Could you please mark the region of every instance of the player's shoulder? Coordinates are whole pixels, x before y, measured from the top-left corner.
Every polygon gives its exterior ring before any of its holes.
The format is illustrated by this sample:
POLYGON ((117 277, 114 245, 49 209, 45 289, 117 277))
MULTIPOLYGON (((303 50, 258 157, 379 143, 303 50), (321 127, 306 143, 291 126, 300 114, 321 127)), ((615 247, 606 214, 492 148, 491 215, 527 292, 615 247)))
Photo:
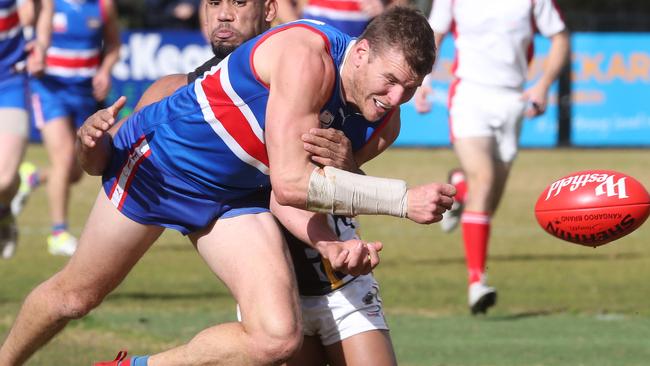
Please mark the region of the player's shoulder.
POLYGON ((146 106, 159 101, 164 98, 172 94, 181 87, 187 85, 187 78, 186 74, 170 74, 172 75, 167 75, 160 78, 150 85, 145 91, 138 102, 135 109, 138 110, 146 106))

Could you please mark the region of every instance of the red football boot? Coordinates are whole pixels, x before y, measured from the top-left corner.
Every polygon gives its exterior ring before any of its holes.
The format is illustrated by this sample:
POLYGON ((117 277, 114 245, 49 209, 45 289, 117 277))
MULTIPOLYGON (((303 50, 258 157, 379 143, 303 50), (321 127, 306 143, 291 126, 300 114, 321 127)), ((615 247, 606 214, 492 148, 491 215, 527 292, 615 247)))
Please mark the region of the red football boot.
POLYGON ((122 350, 120 351, 119 351, 116 357, 113 361, 99 362, 94 364, 94 366, 130 366, 131 362, 131 358, 127 358, 127 352, 126 350, 122 350))

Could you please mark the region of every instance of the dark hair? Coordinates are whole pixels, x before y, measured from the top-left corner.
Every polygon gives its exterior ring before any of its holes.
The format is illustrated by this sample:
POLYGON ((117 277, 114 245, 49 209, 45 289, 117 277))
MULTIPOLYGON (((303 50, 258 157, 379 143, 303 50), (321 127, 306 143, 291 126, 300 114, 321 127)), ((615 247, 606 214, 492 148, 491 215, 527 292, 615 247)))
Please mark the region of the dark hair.
POLYGON ((390 8, 372 20, 363 33, 359 36, 359 40, 366 39, 369 43, 371 49, 380 53, 388 49, 396 49, 402 52, 407 63, 418 76, 422 77, 431 72, 432 67, 436 57, 436 49, 433 31, 424 15, 418 10, 408 7, 396 6, 390 8))

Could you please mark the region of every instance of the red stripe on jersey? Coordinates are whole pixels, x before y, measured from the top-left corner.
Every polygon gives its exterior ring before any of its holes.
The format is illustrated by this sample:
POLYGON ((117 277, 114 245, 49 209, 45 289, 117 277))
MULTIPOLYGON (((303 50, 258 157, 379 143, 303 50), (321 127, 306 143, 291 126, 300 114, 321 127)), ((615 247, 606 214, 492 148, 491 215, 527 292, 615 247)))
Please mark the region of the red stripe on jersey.
POLYGON ((124 192, 119 202, 119 205, 117 206, 118 210, 121 210, 123 206, 128 195, 128 190, 134 178, 140 164, 151 155, 151 150, 147 150, 146 154, 141 155, 135 163, 132 168, 131 174, 130 174, 124 187, 124 192))
POLYGON ((99 10, 101 19, 103 24, 106 24, 108 20, 108 15, 107 11, 109 6, 112 6, 112 3, 108 0, 99 0, 99 10))
POLYGON ((48 55, 46 58, 46 62, 48 66, 55 66, 72 68, 85 67, 97 67, 100 63, 100 59, 99 55, 94 56, 87 58, 69 58, 57 56, 48 55))
POLYGON ((361 6, 360 1, 348 0, 349 1, 343 0, 344 1, 336 0, 312 0, 307 4, 310 6, 315 6, 323 8, 338 10, 349 11, 361 11, 361 6))
POLYGON ((251 156, 268 167, 269 165, 269 160, 266 148, 262 141, 258 138, 252 129, 246 117, 227 94, 223 88, 220 81, 221 69, 213 74, 206 77, 201 83, 203 89, 212 111, 219 122, 242 149, 251 156))
MULTIPOLYGON (((273 35, 286 30, 298 27, 300 28, 304 28, 320 35, 324 41, 326 46, 326 50, 329 55, 331 55, 331 45, 327 36, 322 32, 305 24, 298 24, 290 25, 270 31, 260 38, 253 47, 250 56, 250 67, 255 78, 263 85, 269 90, 269 85, 262 80, 259 76, 255 68, 253 60, 257 47, 261 45, 268 38, 273 35)), ((332 62, 335 67, 334 62, 332 58, 332 62)))
MULTIPOLYGON (((448 97, 448 111, 451 111, 453 100, 453 98, 456 93, 457 88, 460 82, 460 79, 456 78, 457 79, 454 79, 449 88, 448 97)), ((450 140, 453 144, 455 138, 453 134, 453 129, 452 127, 453 121, 451 113, 449 113, 449 117, 448 121, 449 125, 450 140)))
POLYGON ((14 12, 3 18, 0 18, 0 32, 2 32, 10 30, 17 26, 19 23, 19 19, 18 14, 15 10, 14 12))
POLYGON ((145 136, 143 135, 133 144, 131 148, 127 159, 116 175, 114 184, 112 186, 108 195, 109 200, 112 200, 114 194, 116 190, 120 183, 121 178, 124 173, 125 169, 129 168, 130 170, 128 174, 127 181, 123 188, 122 196, 117 207, 119 209, 121 209, 123 205, 127 195, 127 190, 132 181, 138 166, 142 163, 141 162, 151 154, 151 150, 149 150, 144 154, 137 159, 134 164, 132 159, 136 151, 140 146, 145 139, 145 136))

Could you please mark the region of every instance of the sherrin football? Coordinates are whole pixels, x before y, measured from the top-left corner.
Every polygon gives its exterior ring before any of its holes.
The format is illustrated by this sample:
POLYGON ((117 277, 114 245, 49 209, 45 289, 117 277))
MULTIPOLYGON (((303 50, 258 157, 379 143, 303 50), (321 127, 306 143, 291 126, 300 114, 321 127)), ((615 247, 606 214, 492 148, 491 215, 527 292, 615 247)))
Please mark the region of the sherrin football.
POLYGON ((643 224, 650 212, 650 196, 642 184, 632 177, 619 172, 606 170, 590 170, 573 173, 551 183, 542 193, 535 204, 535 215, 538 222, 545 231, 558 238, 577 244, 594 247, 600 246, 627 235, 643 224))

